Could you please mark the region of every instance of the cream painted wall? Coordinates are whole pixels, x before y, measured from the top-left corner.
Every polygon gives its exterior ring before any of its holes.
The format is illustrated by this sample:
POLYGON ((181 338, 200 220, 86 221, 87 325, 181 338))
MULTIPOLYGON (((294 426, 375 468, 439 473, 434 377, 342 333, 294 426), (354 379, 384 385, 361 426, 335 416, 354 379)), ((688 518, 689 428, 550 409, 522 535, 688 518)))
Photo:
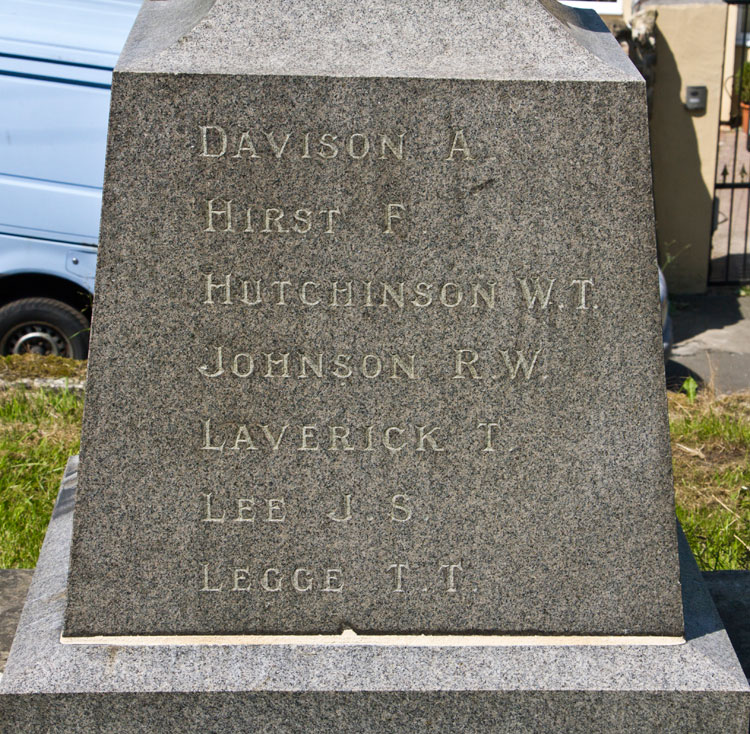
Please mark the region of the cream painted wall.
POLYGON ((622 5, 622 15, 616 15, 602 14, 602 18, 606 21, 617 19, 622 19, 629 23, 632 13, 632 0, 623 0, 622 5))
POLYGON ((723 76, 724 51, 728 6, 719 0, 679 4, 668 0, 652 1, 642 6, 657 9, 657 58, 651 124, 654 189, 660 262, 666 263, 665 275, 673 293, 697 293, 705 290, 710 246, 716 157, 723 76), (691 113, 684 108, 685 87, 689 85, 705 85, 708 89, 708 107, 704 114, 691 113))
POLYGON ((730 120, 733 114, 732 105, 732 96, 733 76, 736 48, 737 25, 738 19, 738 7, 735 5, 730 5, 728 9, 728 16, 726 28, 724 64, 724 79, 722 92, 721 111, 721 120, 726 121, 730 120))

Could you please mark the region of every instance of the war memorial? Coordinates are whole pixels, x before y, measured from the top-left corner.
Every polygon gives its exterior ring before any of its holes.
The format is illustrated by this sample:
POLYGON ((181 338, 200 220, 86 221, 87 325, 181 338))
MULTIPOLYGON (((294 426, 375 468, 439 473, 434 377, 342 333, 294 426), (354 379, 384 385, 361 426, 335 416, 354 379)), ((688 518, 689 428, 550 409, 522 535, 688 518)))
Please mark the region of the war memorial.
POLYGON ((0 732, 635 732, 748 734, 750 690, 675 519, 660 327, 645 84, 597 15, 544 0, 371 0, 146 0, 114 74, 99 261, 81 453, 68 467, 0 690, 0 732))

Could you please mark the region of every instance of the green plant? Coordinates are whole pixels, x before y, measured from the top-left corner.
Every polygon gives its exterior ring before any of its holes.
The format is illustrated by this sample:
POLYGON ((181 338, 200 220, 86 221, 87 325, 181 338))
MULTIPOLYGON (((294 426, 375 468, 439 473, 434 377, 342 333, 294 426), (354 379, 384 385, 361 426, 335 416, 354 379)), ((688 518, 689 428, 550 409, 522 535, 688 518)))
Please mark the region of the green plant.
POLYGON ((746 61, 740 70, 735 73, 734 91, 737 96, 738 94, 742 103, 750 104, 750 61, 746 61))
POLYGON ((70 378, 77 381, 85 381, 87 363, 84 361, 49 355, 45 356, 30 353, 27 354, 0 356, 0 380, 11 382, 15 380, 27 378, 70 378))
POLYGON ((660 266, 664 274, 666 274, 676 260, 683 254, 692 247, 691 243, 687 243, 679 246, 676 240, 673 240, 660 245, 660 266))
POLYGON ((689 403, 694 404, 697 393, 698 388, 698 384, 692 376, 685 379, 681 386, 680 390, 687 395, 689 403))

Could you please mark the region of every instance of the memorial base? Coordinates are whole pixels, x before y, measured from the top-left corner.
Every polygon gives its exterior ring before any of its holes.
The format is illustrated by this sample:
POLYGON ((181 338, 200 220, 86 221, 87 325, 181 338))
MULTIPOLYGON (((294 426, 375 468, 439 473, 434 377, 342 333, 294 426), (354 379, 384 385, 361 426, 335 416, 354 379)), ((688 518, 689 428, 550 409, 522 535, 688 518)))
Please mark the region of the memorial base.
POLYGON ((81 732, 244 732, 413 732, 417 731, 484 732, 631 732, 747 734, 750 721, 750 689, 684 540, 681 544, 682 583, 687 640, 631 644, 624 638, 581 638, 550 644, 540 638, 520 644, 494 639, 463 638, 470 644, 437 645, 428 638, 405 638, 397 644, 323 643, 236 644, 204 638, 207 644, 188 644, 179 638, 151 644, 101 644, 61 642, 77 467, 75 458, 69 464, 0 687, 0 731, 15 734, 81 732))

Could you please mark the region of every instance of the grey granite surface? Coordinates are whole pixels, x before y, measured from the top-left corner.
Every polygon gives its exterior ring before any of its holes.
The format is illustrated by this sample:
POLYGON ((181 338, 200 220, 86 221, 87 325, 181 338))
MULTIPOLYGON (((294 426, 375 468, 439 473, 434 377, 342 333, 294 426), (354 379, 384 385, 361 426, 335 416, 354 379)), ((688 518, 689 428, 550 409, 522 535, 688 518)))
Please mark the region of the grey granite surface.
POLYGON ((66 635, 246 633, 435 632, 681 635, 682 629, 660 326, 644 85, 623 60, 609 67, 586 46, 617 46, 596 19, 541 2, 459 3, 219 3, 189 34, 180 25, 183 2, 149 2, 114 77, 97 283, 66 626, 66 635), (265 45, 298 16, 303 23, 327 23, 329 47, 346 49, 346 68, 331 70, 322 35, 281 77, 265 45), (393 76, 369 59, 374 15, 404 26, 403 13, 424 20, 412 48, 401 35, 383 62, 395 63, 393 76), (460 6, 465 25, 454 28, 441 66, 423 45, 460 6), (492 44, 481 33, 484 67, 464 67, 480 11, 490 29, 508 26, 492 44), (555 51, 537 59, 550 73, 524 68, 530 30, 538 53, 556 38, 555 51), (168 35, 164 52, 140 54, 139 38, 168 35), (268 33, 248 35, 248 19, 268 33))
POLYGON ((165 0, 145 3, 116 68, 121 71, 203 74, 207 73, 280 76, 443 78, 502 80, 578 80, 637 81, 640 77, 596 13, 569 8, 551 0, 473 0, 469 2, 422 0, 406 3, 396 0, 352 3, 348 0, 165 0))
POLYGON ((677 645, 552 645, 497 647, 418 647, 359 645, 156 645, 152 646, 74 645, 60 643, 68 567, 64 560, 70 547, 75 475, 74 461, 69 467, 39 561, 0 690, 0 733, 13 734, 96 732, 222 732, 273 731, 286 732, 398 732, 464 730, 470 732, 577 732, 746 734, 750 716, 750 690, 683 538, 680 546, 687 642, 677 645))

